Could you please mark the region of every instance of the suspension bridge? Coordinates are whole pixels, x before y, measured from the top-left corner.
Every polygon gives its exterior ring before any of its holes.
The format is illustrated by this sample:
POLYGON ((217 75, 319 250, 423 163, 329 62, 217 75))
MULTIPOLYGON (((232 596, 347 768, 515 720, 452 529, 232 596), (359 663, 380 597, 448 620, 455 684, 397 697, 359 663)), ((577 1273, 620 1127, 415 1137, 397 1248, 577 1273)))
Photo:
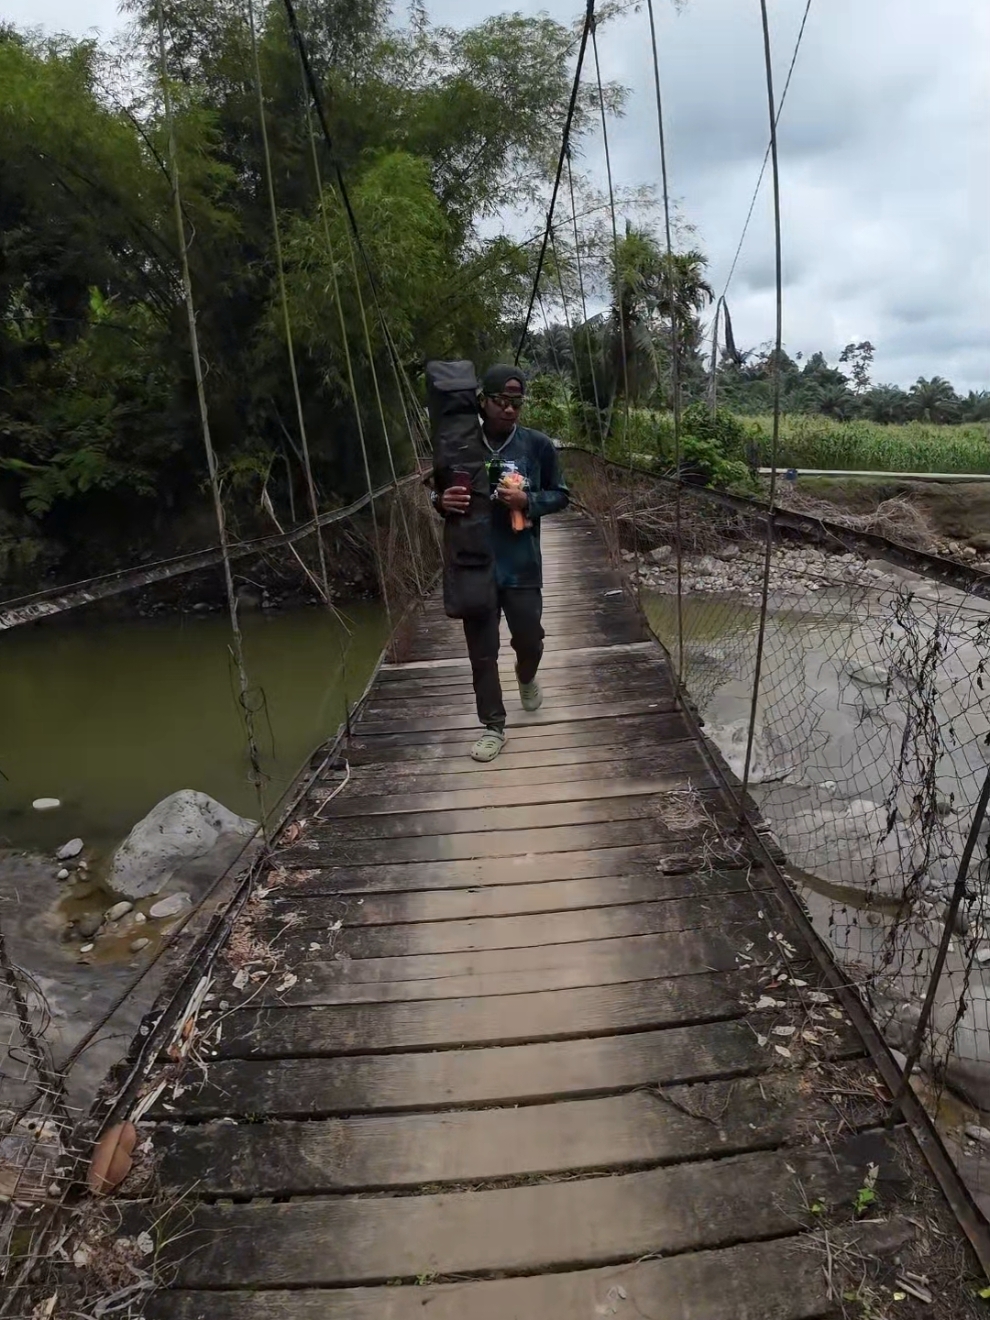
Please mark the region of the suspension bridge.
MULTIPOLYGON (((311 520, 264 543, 290 547, 313 536, 320 554, 307 576, 332 609, 321 528, 365 511, 394 635, 369 685, 335 740, 315 753, 280 814, 267 813, 264 856, 244 874, 228 876, 174 944, 174 975, 83 1127, 82 1160, 101 1131, 131 1124, 142 1158, 113 1200, 128 1241, 152 1240, 155 1267, 138 1290, 147 1320, 412 1320, 549 1320, 622 1315, 667 1320, 798 1320, 845 1315, 978 1315, 979 1271, 990 1264, 987 1226, 911 1084, 964 892, 971 840, 945 921, 925 948, 932 991, 903 1062, 891 1055, 863 988, 822 941, 786 872, 786 857, 748 790, 771 603, 770 564, 782 530, 812 534, 797 515, 776 515, 774 461, 769 506, 743 501, 765 546, 745 769, 737 778, 705 734, 684 653, 687 541, 675 482, 677 648, 664 649, 618 556, 617 475, 608 476, 608 514, 597 517, 591 501, 545 526, 544 707, 510 716, 508 747, 491 767, 471 762, 472 684, 461 632, 429 589, 437 547, 417 524, 418 477, 400 478, 377 380, 374 385, 393 480, 375 489, 359 424, 368 494, 348 510, 319 509, 294 362, 290 363, 311 520), (415 587, 413 603, 389 596, 389 557, 402 559, 415 587)), ((185 299, 219 544, 213 551, 5 603, 0 625, 9 628, 212 563, 223 567, 251 765, 259 771, 250 680, 241 646, 230 563, 259 547, 229 538, 209 426, 208 385, 201 364, 174 140, 170 157, 185 299)), ((591 0, 525 329, 549 253, 585 50, 590 44, 608 148, 591 0)), ((370 317, 379 319, 417 471, 423 454, 423 422, 375 291, 370 317)), ((286 3, 317 125, 334 157, 319 92, 290 1, 286 3)), ((780 235, 774 101, 767 36, 770 147, 777 207, 777 348, 781 345, 780 235)), ((974 575, 915 559, 921 570, 982 594, 974 575)), ((367 261, 339 169, 335 183, 353 227, 352 267, 367 261)), ((28 1036, 27 1000, 4 956, 8 987, 28 1036)), ((39 1049, 33 1059, 50 1101, 60 1087, 39 1049)), ((675 439, 679 446, 676 324, 672 317, 675 439)), ((276 237, 278 224, 266 136, 266 176, 276 237)), ((634 511, 624 542, 642 552, 634 511)), ((167 120, 164 17, 158 11, 167 120)), ((370 361, 369 312, 359 312, 370 361)), ((668 253, 671 214, 663 160, 668 253)), ((266 116, 254 46, 261 124, 266 116)))

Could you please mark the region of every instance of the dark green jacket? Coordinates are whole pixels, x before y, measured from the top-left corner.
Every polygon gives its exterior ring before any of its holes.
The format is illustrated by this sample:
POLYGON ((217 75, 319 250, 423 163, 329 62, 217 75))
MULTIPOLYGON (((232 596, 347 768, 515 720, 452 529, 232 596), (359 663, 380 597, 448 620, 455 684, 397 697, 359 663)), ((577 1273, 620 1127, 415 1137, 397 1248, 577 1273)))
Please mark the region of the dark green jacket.
POLYGON ((557 452, 551 440, 544 433, 518 425, 507 442, 491 458, 513 463, 527 480, 529 503, 527 514, 533 526, 516 533, 512 530, 509 511, 495 500, 492 505, 492 530, 497 584, 501 587, 542 587, 542 560, 540 546, 540 520, 545 516, 565 509, 569 501, 569 494, 560 469, 557 452))

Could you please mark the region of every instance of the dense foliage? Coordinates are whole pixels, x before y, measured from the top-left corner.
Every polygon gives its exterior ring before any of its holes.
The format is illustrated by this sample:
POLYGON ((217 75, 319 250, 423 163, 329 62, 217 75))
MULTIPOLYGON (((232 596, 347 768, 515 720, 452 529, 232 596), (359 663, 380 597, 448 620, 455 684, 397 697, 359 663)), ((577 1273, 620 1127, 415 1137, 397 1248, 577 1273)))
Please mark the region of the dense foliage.
MULTIPOLYGON (((353 370, 373 477, 385 476, 384 432, 388 429, 400 469, 412 461, 395 360, 409 368, 431 356, 469 356, 485 362, 507 351, 525 306, 537 248, 479 232, 506 203, 546 197, 571 83, 575 33, 544 16, 505 15, 459 31, 433 28, 415 5, 409 22, 398 24, 385 0, 296 0, 366 253, 355 252, 328 148, 310 128, 309 105, 281 0, 254 0, 254 14, 291 330, 319 498, 324 506, 347 500, 366 486, 349 370, 353 370), (375 302, 384 308, 395 352, 389 352, 375 302)), ((118 547, 211 540, 204 490, 205 463, 181 285, 160 69, 156 3, 131 0, 133 25, 117 59, 90 42, 44 40, 0 28, 0 522, 0 538, 43 536, 76 551, 112 539, 118 547)), ((175 115, 176 151, 213 438, 233 521, 251 516, 264 483, 284 520, 307 517, 305 481, 277 270, 250 31, 243 0, 165 0, 166 62, 175 115)), ((581 101, 576 122, 577 141, 592 119, 590 102, 581 101)))

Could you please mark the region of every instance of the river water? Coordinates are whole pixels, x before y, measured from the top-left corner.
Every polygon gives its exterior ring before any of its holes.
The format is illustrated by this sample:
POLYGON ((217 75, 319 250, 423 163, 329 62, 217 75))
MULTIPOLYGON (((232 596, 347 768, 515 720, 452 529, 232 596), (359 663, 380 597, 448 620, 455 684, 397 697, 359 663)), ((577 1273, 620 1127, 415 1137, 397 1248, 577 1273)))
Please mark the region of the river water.
MULTIPOLYGON (((129 953, 127 940, 98 945, 95 954, 82 956, 78 937, 66 944, 67 922, 104 911, 111 900, 96 885, 57 882, 53 851, 73 836, 83 838, 92 875, 123 836, 160 800, 183 787, 205 792, 239 815, 258 818, 258 797, 250 778, 227 616, 180 615, 149 620, 110 620, 82 614, 0 634, 0 921, 13 958, 35 978, 37 1016, 51 1015, 45 1036, 57 1059, 62 1058, 140 971, 164 932, 152 921, 142 928, 152 942, 138 958, 129 953), (30 805, 38 797, 60 798, 61 808, 41 813, 30 805)), ((388 635, 385 611, 375 603, 349 604, 343 626, 317 607, 244 614, 241 620, 263 769, 269 808, 290 783, 308 756, 340 726, 348 704, 360 696, 388 635)), ((69 1079, 70 1097, 82 1107, 135 1030, 155 993, 157 968, 129 1003, 114 1016, 111 1030, 85 1053, 69 1079)), ((0 1059, 0 1110, 13 1076, 0 1059)))
MULTIPOLYGON (((208 793, 236 813, 257 818, 259 802, 248 775, 245 734, 237 698, 238 683, 230 653, 230 631, 226 616, 183 615, 151 620, 96 620, 80 615, 62 622, 47 622, 0 636, 0 808, 0 842, 19 849, 48 851, 77 835, 98 850, 114 845, 158 801, 181 787, 208 793), (30 803, 41 796, 61 799, 62 808, 40 814, 30 803)), ((255 718, 270 800, 283 791, 307 756, 342 722, 345 700, 356 701, 387 638, 385 613, 377 604, 360 603, 346 607, 347 632, 322 609, 308 608, 246 614, 241 618, 249 679, 263 695, 263 708, 255 718)))

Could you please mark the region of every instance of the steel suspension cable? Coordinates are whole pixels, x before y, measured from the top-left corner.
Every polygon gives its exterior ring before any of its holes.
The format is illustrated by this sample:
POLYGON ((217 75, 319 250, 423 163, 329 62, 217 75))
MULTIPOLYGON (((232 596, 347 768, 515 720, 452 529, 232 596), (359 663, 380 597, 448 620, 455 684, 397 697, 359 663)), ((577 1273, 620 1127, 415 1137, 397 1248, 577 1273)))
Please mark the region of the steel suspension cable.
POLYGON ((363 334, 389 466, 393 484, 394 502, 398 509, 411 560, 414 579, 418 594, 423 595, 423 586, 419 575, 416 552, 412 540, 405 509, 401 500, 388 423, 380 386, 356 256, 354 244, 350 240, 348 245, 363 334))
POLYGON ((201 429, 222 557, 226 595, 232 635, 232 653, 238 677, 240 704, 244 718, 252 780, 258 798, 262 831, 267 841, 267 816, 260 758, 251 703, 251 689, 248 677, 233 581, 225 515, 211 430, 198 332, 196 310, 189 260, 189 244, 183 209, 173 106, 168 74, 163 5, 163 0, 156 0, 160 70, 171 176, 171 187, 179 247, 180 274, 187 319, 201 429))
POLYGON ((381 591, 391 631, 392 616, 381 544, 380 530, 373 490, 364 425, 356 383, 346 321, 343 308, 336 256, 327 209, 325 192, 322 186, 311 116, 308 111, 309 137, 316 180, 319 190, 319 207, 331 279, 333 299, 337 309, 347 380, 352 401, 360 448, 370 500, 373 536, 373 546, 381 591))
MULTIPOLYGON (((624 284, 621 270, 617 218, 604 94, 595 26, 593 22, 591 34, 606 167, 613 246, 613 261, 616 299, 623 377, 623 415, 629 471, 632 479, 633 457, 630 417, 628 351, 623 303, 623 292, 624 284)), ((638 599, 641 587, 640 554, 636 515, 636 493, 634 487, 632 495, 631 521, 634 544, 636 589, 638 599)), ((609 429, 611 426, 611 412, 610 408, 609 429)))
POLYGON ((562 135, 561 145, 554 182, 546 218, 546 222, 528 307, 518 345, 515 354, 514 363, 518 365, 527 339, 546 256, 556 203, 569 146, 570 134, 578 98, 582 69, 589 38, 594 36, 594 16, 595 0, 588 0, 579 46, 576 67, 562 135))
POLYGON ((766 149, 756 186, 753 193, 742 231, 721 296, 724 298, 733 277, 748 231, 773 147, 777 127, 790 85, 803 40, 809 16, 812 0, 807 0, 781 97, 773 115, 771 137, 766 149))
POLYGON ((310 61, 307 46, 299 25, 293 0, 283 0, 291 33, 299 56, 304 83, 308 89, 330 160, 343 208, 366 273, 384 341, 399 373, 404 369, 387 322, 372 264, 363 241, 342 168, 333 143, 322 95, 310 61))
POLYGON ((759 700, 768 609, 769 584, 774 540, 774 528, 781 404, 780 360, 782 351, 782 249, 777 122, 773 84, 772 55, 767 0, 760 0, 763 34, 767 92, 770 126, 770 142, 772 169, 775 260, 775 302, 776 326, 773 368, 773 412, 770 483, 768 500, 767 527, 762 586, 752 694, 742 786, 741 811, 745 812, 745 798, 748 792, 759 700))
POLYGON ((254 0, 247 0, 247 12, 251 44, 254 78, 262 140, 266 187, 272 227, 279 294, 291 382, 296 411, 306 484, 311 513, 314 520, 320 577, 320 587, 325 605, 333 611, 322 531, 319 525, 319 508, 311 462, 305 414, 299 382, 286 282, 269 139, 254 11, 254 0))
POLYGON ((680 351, 677 298, 672 234, 671 211, 663 104, 656 26, 653 0, 647 0, 651 40, 662 184, 667 267, 667 283, 670 318, 672 409, 673 415, 676 483, 675 490, 675 517, 677 604, 677 678, 679 684, 683 683, 684 665, 683 606, 682 470, 680 351))
POLYGON ((588 317, 587 302, 580 249, 574 186, 570 152, 568 152, 566 165, 574 242, 576 270, 582 310, 583 324, 587 346, 592 388, 603 460, 605 456, 605 431, 599 395, 588 317))

